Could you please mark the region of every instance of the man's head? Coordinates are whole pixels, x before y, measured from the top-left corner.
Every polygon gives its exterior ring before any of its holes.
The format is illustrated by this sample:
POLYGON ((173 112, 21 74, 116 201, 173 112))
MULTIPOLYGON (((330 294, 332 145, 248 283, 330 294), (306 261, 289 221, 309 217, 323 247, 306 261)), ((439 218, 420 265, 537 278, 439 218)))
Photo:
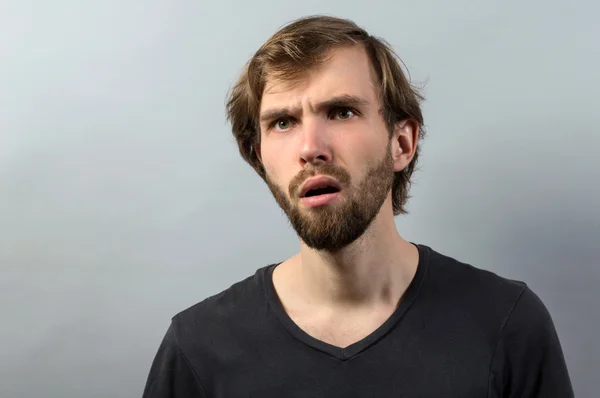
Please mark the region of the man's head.
POLYGON ((417 141, 424 136, 423 120, 419 104, 422 98, 406 78, 393 52, 382 40, 373 37, 350 21, 329 17, 311 17, 298 20, 281 29, 260 48, 248 63, 242 75, 232 90, 227 104, 228 116, 242 156, 265 181, 301 239, 309 246, 317 249, 335 251, 347 245, 363 234, 384 206, 389 206, 394 215, 405 213, 411 176, 418 158, 417 141))

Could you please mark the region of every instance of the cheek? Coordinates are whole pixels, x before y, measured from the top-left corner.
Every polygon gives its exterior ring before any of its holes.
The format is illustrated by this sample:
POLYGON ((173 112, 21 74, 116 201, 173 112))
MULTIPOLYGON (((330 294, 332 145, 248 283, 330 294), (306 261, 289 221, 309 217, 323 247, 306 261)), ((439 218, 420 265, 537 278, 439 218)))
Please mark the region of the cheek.
POLYGON ((367 160, 372 157, 376 157, 381 153, 381 149, 386 146, 388 139, 388 133, 384 130, 380 124, 375 124, 362 121, 340 131, 339 136, 344 138, 336 141, 337 147, 344 153, 362 161, 367 160))
POLYGON ((262 154, 262 163, 266 173, 269 177, 271 181, 277 183, 278 185, 287 187, 287 185, 293 176, 289 173, 292 173, 294 169, 293 158, 291 154, 281 145, 270 143, 266 144, 263 144, 261 148, 262 154))
POLYGON ((263 142, 260 147, 261 155, 261 162, 264 169, 267 175, 273 178, 275 170, 277 170, 276 159, 272 155, 273 151, 269 146, 263 142))
POLYGON ((288 181, 285 180, 284 169, 282 165, 280 160, 276 161, 269 159, 264 159, 263 164, 267 178, 271 184, 274 184, 287 192, 288 181))

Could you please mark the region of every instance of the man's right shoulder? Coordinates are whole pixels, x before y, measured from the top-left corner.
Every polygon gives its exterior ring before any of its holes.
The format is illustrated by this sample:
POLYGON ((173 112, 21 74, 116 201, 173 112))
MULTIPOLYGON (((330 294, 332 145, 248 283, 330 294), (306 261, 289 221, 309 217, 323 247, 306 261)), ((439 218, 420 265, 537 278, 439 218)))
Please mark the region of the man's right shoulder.
POLYGON ((228 288, 180 312, 173 317, 156 355, 151 368, 143 395, 145 397, 206 396, 204 372, 208 369, 217 369, 221 360, 233 363, 245 354, 239 343, 252 336, 252 332, 258 333, 255 325, 260 323, 259 317, 269 316, 270 312, 267 308, 263 283, 264 274, 269 266, 259 269, 251 276, 232 285, 228 288))
POLYGON ((266 304, 263 278, 269 267, 258 268, 254 274, 233 284, 228 288, 214 295, 208 297, 173 316, 171 327, 180 343, 192 340, 198 341, 198 337, 210 335, 221 335, 229 333, 234 329, 252 322, 256 317, 255 312, 266 304))

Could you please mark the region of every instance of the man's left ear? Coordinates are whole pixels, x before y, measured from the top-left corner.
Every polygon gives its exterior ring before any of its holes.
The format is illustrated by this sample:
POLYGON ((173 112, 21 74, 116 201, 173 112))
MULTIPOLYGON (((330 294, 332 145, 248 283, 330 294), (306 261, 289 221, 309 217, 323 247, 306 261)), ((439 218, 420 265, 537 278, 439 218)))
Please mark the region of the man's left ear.
POLYGON ((391 146, 392 150, 392 156, 394 164, 394 171, 398 172, 404 169, 412 160, 416 152, 419 135, 419 125, 414 119, 404 119, 396 124, 392 138, 391 146))

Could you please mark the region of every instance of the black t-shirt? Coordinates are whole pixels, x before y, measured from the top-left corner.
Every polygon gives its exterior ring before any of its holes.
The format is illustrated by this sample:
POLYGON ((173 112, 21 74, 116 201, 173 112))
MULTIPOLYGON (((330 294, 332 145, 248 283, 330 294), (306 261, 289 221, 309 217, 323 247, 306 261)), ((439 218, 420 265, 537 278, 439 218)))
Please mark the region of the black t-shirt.
POLYGON ((565 398, 574 396, 560 343, 551 318, 544 304, 524 283, 508 280, 441 254, 424 245, 417 245, 420 255, 417 271, 398 308, 386 322, 369 336, 345 348, 339 348, 313 338, 297 326, 286 313, 276 294, 271 276, 276 264, 261 268, 252 276, 178 314, 173 318, 152 365, 143 395, 144 398, 172 398, 195 397, 213 398, 254 397, 264 398, 301 397, 376 397, 389 398, 466 397, 565 398))

